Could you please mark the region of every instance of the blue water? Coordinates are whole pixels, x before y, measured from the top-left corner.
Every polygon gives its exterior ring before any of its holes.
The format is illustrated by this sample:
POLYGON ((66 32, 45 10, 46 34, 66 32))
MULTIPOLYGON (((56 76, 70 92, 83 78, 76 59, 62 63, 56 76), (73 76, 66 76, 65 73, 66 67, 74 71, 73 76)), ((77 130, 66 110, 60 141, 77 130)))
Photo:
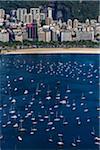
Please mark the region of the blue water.
POLYGON ((97 111, 97 107, 100 107, 99 104, 99 55, 79 54, 60 54, 56 55, 54 54, 50 55, 44 54, 46 55, 0 55, 0 104, 1 109, 0 112, 0 121, 1 131, 4 139, 0 140, 1 150, 38 150, 47 149, 45 150, 54 149, 64 149, 68 150, 73 149, 98 149, 98 145, 95 144, 94 137, 99 135, 99 111, 97 111), (26 118, 24 117, 33 110, 37 123, 34 127, 38 130, 31 136, 30 131, 32 126, 32 115, 26 118), (25 132, 21 132, 17 129, 12 126, 16 123, 20 124, 18 120, 23 119, 23 126, 26 130, 25 132), (62 114, 68 121, 68 125, 63 125, 63 118, 60 118, 60 121, 54 123, 54 119, 57 111, 58 117, 62 114), (46 119, 42 122, 39 121, 39 114, 41 114, 41 118, 44 118, 46 112, 50 119, 53 123, 53 125, 48 125, 48 119, 46 119), (64 144, 61 148, 57 143, 59 140, 58 134, 63 133, 63 140, 64 144), (76 147, 72 147, 73 138, 76 139, 79 135, 81 142, 76 144, 76 147), (60 101, 65 99, 65 96, 67 96, 67 101, 70 105, 70 107, 66 107, 66 104, 61 104, 60 101), (48 89, 50 92, 51 99, 49 100, 46 99, 48 89), (81 123, 79 126, 77 123, 76 117, 80 117, 81 123), (96 129, 95 130, 95 136, 91 135, 92 128, 96 129), (12 108, 16 111, 13 115, 9 113, 12 108), (58 92, 60 95, 60 100, 56 100, 56 96, 58 92), (52 136, 53 142, 49 142, 49 138, 50 134, 52 136), (81 99, 82 93, 85 95, 85 100, 81 99), (23 140, 19 142, 18 138, 19 134, 23 140), (10 118, 14 115, 18 116, 17 119, 10 118), (17 100, 15 104, 10 101, 13 99, 17 100), (36 92, 37 87, 40 90, 37 96, 36 92), (7 120, 11 120, 11 124, 7 125, 7 120), (73 106, 74 102, 76 110, 72 110, 73 106), (85 108, 89 108, 87 112, 83 112, 85 108), (66 92, 68 87, 72 91, 66 92), (48 108, 51 108, 54 114, 50 114, 51 110, 48 108), (53 107, 58 104, 58 109, 53 107), (55 127, 55 130, 51 130, 51 127, 55 127), (51 131, 45 131, 48 127, 51 131), (2 127, 4 123, 7 127, 2 127), (87 122, 87 119, 90 119, 90 122, 87 122), (25 90, 29 91, 25 94, 25 90), (24 110, 27 106, 28 110, 24 110), (31 101, 34 103, 30 105, 31 101), (15 92, 14 89, 18 89, 15 92), (41 108, 42 105, 45 108, 41 108), (19 79, 22 78, 22 80, 19 79), (83 105, 80 104, 83 103, 83 105))

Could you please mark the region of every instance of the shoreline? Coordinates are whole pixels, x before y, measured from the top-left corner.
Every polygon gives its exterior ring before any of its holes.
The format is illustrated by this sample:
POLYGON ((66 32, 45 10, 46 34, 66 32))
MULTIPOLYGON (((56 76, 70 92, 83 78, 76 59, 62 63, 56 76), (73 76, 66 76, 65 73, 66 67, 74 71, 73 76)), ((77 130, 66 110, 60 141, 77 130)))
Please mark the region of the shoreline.
POLYGON ((98 48, 30 48, 28 49, 20 49, 12 50, 2 51, 1 54, 79 54, 77 53, 84 54, 100 54, 100 49, 98 48))

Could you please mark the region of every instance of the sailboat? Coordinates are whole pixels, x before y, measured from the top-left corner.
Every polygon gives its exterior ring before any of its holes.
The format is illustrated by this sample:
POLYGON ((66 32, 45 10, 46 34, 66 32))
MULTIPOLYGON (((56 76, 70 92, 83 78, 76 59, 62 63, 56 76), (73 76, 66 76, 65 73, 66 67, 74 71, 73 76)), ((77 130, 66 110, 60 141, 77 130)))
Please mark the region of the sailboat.
POLYGON ((50 134, 49 140, 48 138, 49 142, 53 142, 53 139, 51 135, 50 134))
POLYGON ((23 120, 20 120, 19 129, 18 130, 22 132, 26 131, 26 129, 22 127, 22 124, 23 120))
POLYGON ((12 105, 11 103, 11 107, 9 111, 10 114, 14 114, 16 112, 15 109, 15 103, 13 103, 12 105))
POLYGON ((39 83, 37 83, 36 91, 36 95, 38 95, 41 91, 39 88, 39 83))
POLYGON ((81 121, 79 119, 78 122, 77 122, 79 126, 81 123, 81 121))
POLYGON ((1 123, 0 125, 0 140, 4 139, 3 138, 2 130, 1 123))
POLYGON ((63 125, 67 125, 68 123, 68 121, 66 121, 65 117, 63 120, 63 125))
POLYGON ((56 118, 54 120, 55 122, 60 121, 60 118, 58 118, 58 112, 56 110, 56 118))
POLYGON ((50 116, 49 115, 48 124, 48 125, 52 125, 54 123, 50 120, 50 116))
POLYGON ((7 125, 10 125, 11 123, 11 121, 8 114, 7 125))
POLYGON ((75 137, 72 143, 72 146, 75 147, 76 147, 75 137))
POLYGON ((78 136, 77 141, 76 139, 77 143, 79 143, 81 142, 80 136, 78 136))
POLYGON ((95 130, 93 126, 91 133, 91 135, 95 135, 95 130))
POLYGON ((45 111, 45 113, 44 118, 47 119, 50 117, 47 115, 47 111, 45 111))
POLYGON ((81 99, 84 100, 85 98, 84 94, 82 93, 81 99))
POLYGON ((64 118, 64 116, 61 110, 60 117, 60 118, 64 118))
POLYGON ((59 141, 57 142, 58 146, 63 146, 64 144, 64 143, 61 136, 59 137, 59 141))
POLYGON ((69 85, 68 84, 66 92, 68 93, 72 92, 71 91, 69 87, 69 85))

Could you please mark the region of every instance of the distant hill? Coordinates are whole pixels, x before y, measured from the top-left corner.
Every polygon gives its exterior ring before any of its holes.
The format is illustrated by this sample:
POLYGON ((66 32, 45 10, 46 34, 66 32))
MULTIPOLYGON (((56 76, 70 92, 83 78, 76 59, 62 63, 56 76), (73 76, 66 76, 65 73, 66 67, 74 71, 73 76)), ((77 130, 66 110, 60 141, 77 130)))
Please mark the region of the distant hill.
POLYGON ((29 10, 30 7, 37 7, 42 6, 45 10, 47 6, 51 6, 53 9, 53 15, 54 19, 58 19, 60 18, 65 21, 69 18, 73 19, 76 18, 80 20, 80 21, 84 21, 86 18, 93 19, 91 18, 97 19, 97 17, 99 14, 99 1, 95 0, 97 1, 85 1, 79 0, 81 1, 56 1, 52 2, 48 1, 0 1, 0 8, 1 8, 5 9, 8 14, 11 11, 9 10, 25 7, 29 10))

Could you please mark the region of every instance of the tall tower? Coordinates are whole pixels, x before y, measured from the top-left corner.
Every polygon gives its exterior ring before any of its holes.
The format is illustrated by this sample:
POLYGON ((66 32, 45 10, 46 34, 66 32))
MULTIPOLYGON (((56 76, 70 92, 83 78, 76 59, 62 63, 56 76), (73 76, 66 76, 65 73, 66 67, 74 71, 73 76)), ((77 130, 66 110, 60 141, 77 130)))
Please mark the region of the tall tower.
POLYGON ((24 21, 24 15, 27 14, 27 9, 25 8, 18 8, 17 11, 17 19, 20 21, 24 21))
POLYGON ((4 18, 5 14, 5 10, 4 9, 0 9, 0 18, 4 18))
POLYGON ((48 18, 51 18, 52 20, 52 8, 50 7, 48 7, 48 18))

